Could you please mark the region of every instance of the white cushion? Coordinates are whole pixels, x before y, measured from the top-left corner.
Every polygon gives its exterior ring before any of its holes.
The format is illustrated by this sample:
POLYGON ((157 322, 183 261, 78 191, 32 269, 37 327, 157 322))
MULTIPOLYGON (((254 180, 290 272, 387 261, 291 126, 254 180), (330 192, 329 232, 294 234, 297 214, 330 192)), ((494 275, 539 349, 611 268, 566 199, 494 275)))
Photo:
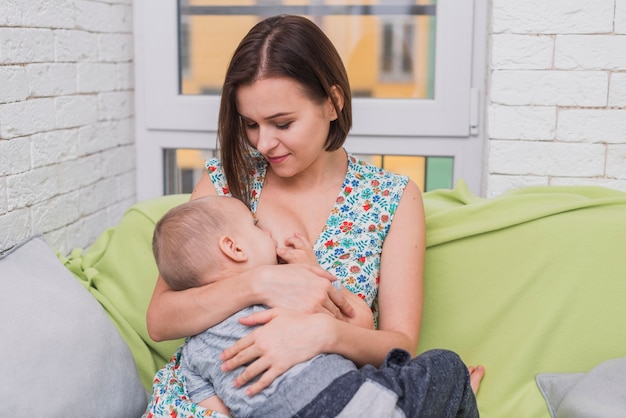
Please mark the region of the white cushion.
POLYGON ((140 381, 131 352, 101 306, 61 263, 42 237, 38 234, 0 255, 0 393, 3 415, 18 416, 63 417, 73 416, 90 417, 137 417, 141 415, 147 402, 145 390, 140 381))

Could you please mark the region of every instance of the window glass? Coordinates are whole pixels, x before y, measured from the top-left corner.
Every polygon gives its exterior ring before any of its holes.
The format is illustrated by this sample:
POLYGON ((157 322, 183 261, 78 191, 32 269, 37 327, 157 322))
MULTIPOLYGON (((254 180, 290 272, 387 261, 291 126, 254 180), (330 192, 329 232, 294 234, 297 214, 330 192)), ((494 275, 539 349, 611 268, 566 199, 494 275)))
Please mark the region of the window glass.
POLYGON ((424 190, 448 186, 462 178, 476 191, 480 191, 483 149, 480 126, 483 112, 480 102, 480 85, 485 75, 484 68, 487 0, 458 1, 447 0, 175 0, 164 2, 157 7, 149 0, 132 0, 136 24, 135 49, 138 53, 134 62, 136 78, 137 169, 138 199, 145 199, 190 188, 202 171, 202 163, 188 164, 186 154, 205 149, 215 149, 221 87, 226 67, 238 42, 256 22, 268 16, 283 13, 303 15, 314 21, 331 39, 339 51, 348 70, 353 93, 353 125, 345 146, 350 153, 369 158, 392 171, 407 173, 424 190))
POLYGON ((434 99, 434 64, 435 42, 436 0, 329 1, 312 0, 290 1, 262 1, 179 0, 179 88, 182 95, 219 95, 227 64, 238 43, 255 23, 267 16, 280 13, 299 14, 308 17, 320 26, 338 49, 347 69, 354 97, 375 98, 434 99))
MULTIPOLYGON (((402 156, 394 155, 356 155, 361 159, 380 167, 396 173, 406 175, 417 184, 421 191, 428 191, 443 188, 451 188, 453 179, 453 157, 402 156)), ((164 155, 164 161, 166 176, 165 194, 191 193, 195 185, 203 173, 206 160, 215 156, 215 152, 211 150, 173 149, 166 149, 164 155)))

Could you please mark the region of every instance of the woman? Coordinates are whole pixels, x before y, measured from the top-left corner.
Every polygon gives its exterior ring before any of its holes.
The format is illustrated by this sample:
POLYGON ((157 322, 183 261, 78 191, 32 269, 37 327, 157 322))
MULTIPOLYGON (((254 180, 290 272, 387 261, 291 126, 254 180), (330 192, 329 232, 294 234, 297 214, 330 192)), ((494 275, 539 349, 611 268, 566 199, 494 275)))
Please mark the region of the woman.
MULTIPOLYGON (((346 300, 330 282, 334 278, 323 270, 301 265, 268 266, 197 289, 174 292, 159 276, 147 314, 148 330, 155 341, 197 334, 243 308, 255 304, 265 304, 273 309, 245 318, 245 325, 265 324, 222 353, 223 369, 229 370, 249 364, 234 384, 243 385, 255 379, 247 391, 251 396, 262 390, 287 369, 320 353, 338 353, 361 365, 380 365, 393 347, 416 353, 423 303, 423 267, 425 247, 425 221, 420 191, 412 181, 368 165, 347 154, 343 146, 351 125, 351 93, 345 69, 334 46, 317 26, 307 19, 295 16, 276 16, 260 22, 244 38, 235 52, 228 68, 222 92, 218 132, 222 159, 209 161, 205 173, 192 193, 191 200, 205 195, 230 194, 248 204, 262 228, 269 231, 277 242, 283 242, 297 231, 313 243, 321 266, 340 279, 347 288, 365 299, 374 311, 378 329, 371 330, 351 325, 343 319, 355 315, 346 300)), ((165 409, 174 407, 174 397, 185 395, 181 383, 154 388, 165 409)), ((175 361, 164 369, 168 381, 177 379, 175 361)), ((481 376, 476 371, 473 375, 475 388, 481 376)))

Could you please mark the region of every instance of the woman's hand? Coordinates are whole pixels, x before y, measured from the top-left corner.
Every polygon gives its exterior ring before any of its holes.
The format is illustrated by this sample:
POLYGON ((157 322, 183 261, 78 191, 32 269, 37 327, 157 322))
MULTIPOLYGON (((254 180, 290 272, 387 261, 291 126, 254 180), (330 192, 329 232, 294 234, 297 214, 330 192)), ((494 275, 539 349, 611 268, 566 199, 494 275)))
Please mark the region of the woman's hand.
POLYGON ((262 276, 253 283, 257 288, 256 293, 260 295, 261 303, 271 307, 278 307, 304 313, 326 313, 338 319, 352 318, 355 314, 354 308, 342 292, 330 283, 337 279, 320 267, 301 264, 288 264, 275 266, 263 266, 254 271, 262 276))
POLYGON ((261 377, 246 389, 246 394, 251 397, 270 385, 280 375, 296 364, 310 359, 324 351, 325 340, 332 334, 328 332, 332 319, 327 315, 316 314, 312 315, 279 308, 272 308, 240 319, 240 323, 247 326, 262 325, 223 352, 219 358, 224 361, 222 370, 229 371, 248 363, 244 370, 234 381, 235 387, 240 387, 258 376, 261 377))

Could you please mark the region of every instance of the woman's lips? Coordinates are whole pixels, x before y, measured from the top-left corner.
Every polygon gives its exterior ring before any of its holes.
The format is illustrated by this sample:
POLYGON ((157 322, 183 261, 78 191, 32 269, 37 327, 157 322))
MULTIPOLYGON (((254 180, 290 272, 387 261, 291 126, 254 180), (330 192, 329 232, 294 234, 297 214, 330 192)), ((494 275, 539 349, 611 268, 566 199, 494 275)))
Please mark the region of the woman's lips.
POLYGON ((287 155, 282 155, 284 156, 272 157, 267 157, 268 162, 272 164, 279 164, 283 162, 287 157, 287 155))

